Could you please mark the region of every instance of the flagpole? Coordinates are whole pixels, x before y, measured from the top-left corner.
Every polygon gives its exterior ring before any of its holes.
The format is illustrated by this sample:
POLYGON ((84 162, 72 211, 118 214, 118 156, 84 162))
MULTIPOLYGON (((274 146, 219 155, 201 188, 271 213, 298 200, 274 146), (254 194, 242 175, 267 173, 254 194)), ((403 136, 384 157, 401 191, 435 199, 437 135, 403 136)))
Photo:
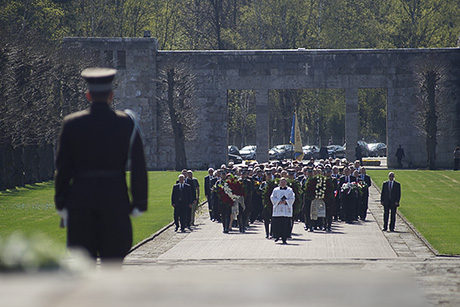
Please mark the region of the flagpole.
POLYGON ((294 159, 301 161, 303 158, 304 154, 303 154, 301 138, 300 132, 300 128, 298 122, 296 110, 294 112, 291 130, 291 135, 290 142, 294 147, 294 159))

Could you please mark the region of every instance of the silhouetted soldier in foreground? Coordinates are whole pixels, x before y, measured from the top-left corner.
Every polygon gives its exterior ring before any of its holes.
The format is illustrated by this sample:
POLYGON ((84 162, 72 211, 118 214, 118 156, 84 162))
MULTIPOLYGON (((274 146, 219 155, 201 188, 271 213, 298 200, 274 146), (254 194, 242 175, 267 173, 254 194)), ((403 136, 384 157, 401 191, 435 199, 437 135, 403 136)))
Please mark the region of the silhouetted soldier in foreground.
POLYGON ((132 243, 132 230, 130 214, 137 215, 147 209, 147 174, 142 141, 135 121, 127 113, 111 109, 110 105, 113 98, 112 83, 116 73, 116 69, 100 68, 90 68, 83 71, 81 75, 88 83, 87 99, 92 103, 88 109, 68 115, 64 119, 58 142, 56 157, 55 188, 55 202, 58 212, 66 222, 68 247, 84 248, 93 259, 100 257, 102 261, 109 260, 120 263, 130 250, 132 243), (129 197, 125 174, 128 157, 130 161, 131 175, 131 202, 129 197))

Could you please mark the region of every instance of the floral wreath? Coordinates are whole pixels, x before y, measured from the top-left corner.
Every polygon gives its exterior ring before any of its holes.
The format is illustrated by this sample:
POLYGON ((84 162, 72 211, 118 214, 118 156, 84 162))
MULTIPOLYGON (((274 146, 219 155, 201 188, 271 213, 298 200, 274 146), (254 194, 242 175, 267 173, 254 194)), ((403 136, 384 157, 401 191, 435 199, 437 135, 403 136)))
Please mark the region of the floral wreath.
POLYGON ((307 183, 305 187, 305 192, 306 198, 310 200, 317 199, 322 199, 326 201, 334 197, 334 187, 332 181, 328 177, 321 175, 316 175, 309 179, 308 179, 307 183))
POLYGON ((365 182, 359 181, 357 182, 347 182, 342 184, 341 188, 341 192, 349 194, 353 191, 356 191, 360 193, 361 194, 363 194, 363 189, 367 188, 368 186, 365 182))
POLYGON ((243 183, 231 174, 227 179, 222 181, 217 185, 216 189, 222 203, 233 207, 235 200, 242 196, 246 195, 243 183))

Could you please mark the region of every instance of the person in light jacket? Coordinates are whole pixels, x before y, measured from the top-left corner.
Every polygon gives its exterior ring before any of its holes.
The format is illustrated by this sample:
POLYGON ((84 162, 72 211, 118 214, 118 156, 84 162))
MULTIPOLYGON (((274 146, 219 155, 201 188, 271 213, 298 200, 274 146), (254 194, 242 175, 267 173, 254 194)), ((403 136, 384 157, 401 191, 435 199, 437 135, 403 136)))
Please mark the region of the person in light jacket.
POLYGON ((276 243, 281 237, 283 244, 287 244, 287 238, 290 236, 292 220, 293 210, 293 206, 295 199, 295 195, 292 188, 288 187, 286 179, 282 177, 279 183, 279 186, 274 189, 270 197, 273 206, 272 221, 272 234, 276 243))

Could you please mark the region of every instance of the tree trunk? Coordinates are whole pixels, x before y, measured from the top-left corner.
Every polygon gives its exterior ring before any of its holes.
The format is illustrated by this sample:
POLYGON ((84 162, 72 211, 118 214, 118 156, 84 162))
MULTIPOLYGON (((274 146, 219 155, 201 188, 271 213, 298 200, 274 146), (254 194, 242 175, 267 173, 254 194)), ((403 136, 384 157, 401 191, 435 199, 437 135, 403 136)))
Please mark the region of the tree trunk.
POLYGON ((46 144, 42 146, 43 155, 38 158, 43 162, 39 163, 43 166, 43 170, 40 177, 41 181, 43 181, 52 180, 54 176, 54 171, 55 167, 54 162, 55 157, 54 156, 55 153, 53 144, 46 144))
POLYGON ((28 145, 23 147, 23 153, 24 175, 25 184, 30 184, 38 182, 39 182, 38 170, 39 164, 38 154, 37 150, 38 146, 36 145, 28 145))
POLYGON ((436 73, 433 71, 429 71, 426 75, 426 79, 427 101, 428 106, 426 116, 426 130, 427 134, 426 143, 427 157, 428 169, 436 169, 436 156, 437 136, 436 138, 437 130, 437 123, 436 100, 436 73))
POLYGON ((24 173, 23 152, 23 146, 19 146, 15 148, 14 148, 12 153, 13 155, 13 181, 15 186, 19 186, 21 187, 25 185, 24 177, 24 173))
POLYGON ((4 147, 3 156, 3 165, 4 165, 3 169, 4 173, 3 172, 4 184, 6 189, 11 189, 15 187, 15 184, 13 176, 14 165, 13 164, 13 149, 11 144, 7 143, 4 147))
POLYGON ((175 73, 173 68, 167 71, 168 85, 168 101, 169 115, 170 115, 175 144, 175 155, 176 159, 175 164, 175 168, 179 171, 187 167, 187 163, 185 147, 185 138, 183 128, 176 115, 176 111, 174 107, 174 96, 175 84, 174 77, 175 73))
POLYGON ((5 173, 4 154, 4 150, 3 146, 0 146, 0 191, 2 191, 6 189, 4 177, 5 173))
POLYGON ((54 148, 53 144, 46 144, 42 145, 39 145, 37 149, 37 154, 39 163, 38 172, 38 180, 42 182, 43 181, 47 181, 53 179, 54 171, 54 148))

